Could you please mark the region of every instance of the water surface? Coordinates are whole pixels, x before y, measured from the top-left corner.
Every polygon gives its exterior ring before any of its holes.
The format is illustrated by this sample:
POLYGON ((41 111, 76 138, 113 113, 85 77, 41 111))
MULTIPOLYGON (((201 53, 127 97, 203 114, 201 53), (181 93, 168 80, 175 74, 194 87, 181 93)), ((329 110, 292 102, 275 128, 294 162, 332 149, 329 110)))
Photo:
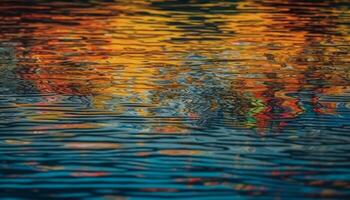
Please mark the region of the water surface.
POLYGON ((345 199, 350 196, 350 14, 349 3, 345 0, 310 1, 246 0, 228 1, 200 0, 123 0, 117 1, 69 0, 1 0, 0 8, 0 197, 20 199, 170 199, 345 199))

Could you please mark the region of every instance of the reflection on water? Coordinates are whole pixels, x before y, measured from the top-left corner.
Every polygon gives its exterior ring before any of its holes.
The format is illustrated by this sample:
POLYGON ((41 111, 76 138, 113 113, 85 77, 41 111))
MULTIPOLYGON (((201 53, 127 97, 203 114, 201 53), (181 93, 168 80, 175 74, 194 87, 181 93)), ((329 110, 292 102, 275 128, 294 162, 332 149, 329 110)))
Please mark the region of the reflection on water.
POLYGON ((340 0, 316 1, 242 0, 238 1, 156 0, 111 1, 3 0, 0 4, 0 135, 1 139, 0 190, 3 197, 82 198, 99 197, 105 199, 189 197, 201 199, 264 198, 344 198, 350 194, 350 147, 350 69, 349 2, 340 0))

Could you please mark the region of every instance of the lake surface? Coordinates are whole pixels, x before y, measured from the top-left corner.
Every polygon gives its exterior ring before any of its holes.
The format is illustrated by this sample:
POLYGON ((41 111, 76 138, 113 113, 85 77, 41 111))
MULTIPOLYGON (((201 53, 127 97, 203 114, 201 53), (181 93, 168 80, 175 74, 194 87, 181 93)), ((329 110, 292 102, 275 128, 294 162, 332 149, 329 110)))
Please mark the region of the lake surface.
POLYGON ((0 0, 0 198, 5 199, 227 199, 346 199, 350 196, 350 3, 345 0, 312 1, 244 0, 237 1, 195 0, 122 0, 118 1, 78 0, 0 0))

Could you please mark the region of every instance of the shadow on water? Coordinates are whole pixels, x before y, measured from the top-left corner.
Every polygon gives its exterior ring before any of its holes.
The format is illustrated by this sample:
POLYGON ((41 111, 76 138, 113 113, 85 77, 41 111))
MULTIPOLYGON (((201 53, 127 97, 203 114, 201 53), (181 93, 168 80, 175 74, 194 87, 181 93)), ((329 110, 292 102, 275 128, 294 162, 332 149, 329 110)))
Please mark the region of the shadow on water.
POLYGON ((296 199, 343 199, 350 195, 349 154, 350 88, 349 47, 349 3, 345 1, 288 1, 266 0, 218 1, 160 0, 138 1, 85 1, 41 0, 35 1, 5 0, 0 2, 0 154, 0 196, 6 198, 81 198, 124 199, 133 198, 256 199, 285 198, 296 199))

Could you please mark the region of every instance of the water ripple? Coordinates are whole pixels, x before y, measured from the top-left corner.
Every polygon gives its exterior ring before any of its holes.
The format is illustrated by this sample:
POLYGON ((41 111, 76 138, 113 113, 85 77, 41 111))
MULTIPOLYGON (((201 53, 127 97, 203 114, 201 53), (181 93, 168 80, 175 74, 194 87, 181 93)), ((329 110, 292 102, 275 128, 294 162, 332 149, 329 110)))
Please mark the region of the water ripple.
POLYGON ((185 199, 347 199, 350 195, 350 146, 350 75, 349 2, 344 0, 309 1, 247 0, 232 1, 146 0, 119 1, 43 0, 2 0, 0 6, 0 199, 158 199, 174 198, 185 199))

